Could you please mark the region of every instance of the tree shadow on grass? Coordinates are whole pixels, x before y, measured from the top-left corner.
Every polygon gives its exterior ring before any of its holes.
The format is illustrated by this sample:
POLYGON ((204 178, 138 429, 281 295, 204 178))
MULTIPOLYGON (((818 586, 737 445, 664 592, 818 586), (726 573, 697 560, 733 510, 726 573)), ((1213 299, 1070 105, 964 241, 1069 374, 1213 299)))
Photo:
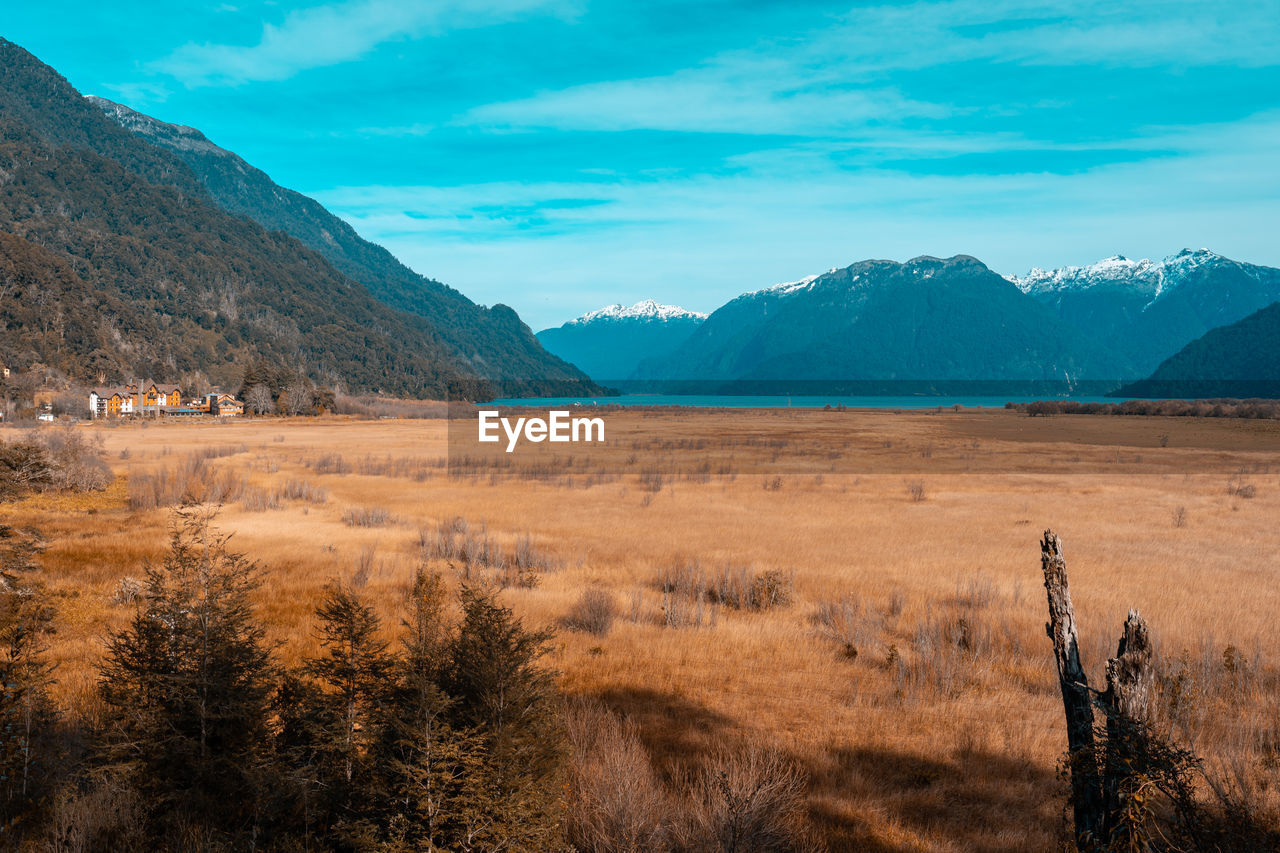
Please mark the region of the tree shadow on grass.
MULTIPOLYGON (((870 853, 903 853, 920 850, 931 842, 940 846, 997 853, 1057 849, 1065 828, 1063 809, 1066 791, 1054 771, 1003 753, 958 747, 948 754, 923 755, 882 748, 839 748, 799 761, 809 775, 810 818, 832 853, 861 850, 870 853)), ((697 769, 718 752, 754 744, 767 747, 775 744, 759 742, 730 718, 680 696, 644 688, 614 688, 594 696, 612 712, 632 719, 657 771, 669 785, 697 769)))
POLYGON ((896 853, 920 849, 918 838, 932 838, 965 850, 1002 851, 1050 850, 1058 848, 1064 832, 1063 809, 1065 790, 1054 772, 1005 754, 969 749, 957 749, 950 757, 921 755, 874 748, 840 748, 829 752, 809 766, 813 804, 810 814, 833 850, 863 850, 875 853, 896 853))
POLYGON ((647 688, 616 688, 597 693, 596 698, 612 712, 627 717, 634 722, 641 742, 654 760, 655 769, 670 778, 676 770, 681 772, 696 769, 714 752, 737 743, 740 733, 731 719, 685 698, 647 688))

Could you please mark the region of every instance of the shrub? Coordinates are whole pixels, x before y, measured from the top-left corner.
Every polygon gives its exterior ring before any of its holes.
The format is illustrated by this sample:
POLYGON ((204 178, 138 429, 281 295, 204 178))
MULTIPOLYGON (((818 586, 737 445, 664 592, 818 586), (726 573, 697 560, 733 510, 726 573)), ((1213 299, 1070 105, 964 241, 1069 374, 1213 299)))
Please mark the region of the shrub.
POLYGON ((908 496, 912 502, 920 502, 924 501, 926 496, 925 491, 925 483, 921 480, 914 480, 907 483, 908 496))
POLYGON ((19 442, 0 442, 0 500, 16 498, 30 491, 47 489, 73 491, 103 490, 112 481, 112 474, 102 455, 101 447, 87 442, 81 433, 67 428, 33 432, 19 442))
POLYGON ((132 575, 121 578, 111 599, 114 604, 132 604, 144 593, 144 586, 142 581, 132 575))
POLYGON ((716 623, 716 606, 708 601, 702 593, 692 598, 672 593, 664 593, 662 608, 662 623, 664 627, 679 628, 687 628, 714 627, 716 623))
POLYGON ((129 504, 131 509, 142 510, 193 503, 223 504, 240 499, 248 487, 246 480, 237 472, 212 467, 207 463, 208 451, 200 451, 186 456, 177 466, 149 473, 143 472, 131 475, 128 482, 129 504))
POLYGON ((598 636, 604 636, 609 632, 616 614, 616 603, 612 594, 602 589, 593 588, 584 590, 575 604, 564 618, 563 623, 569 629, 588 633, 598 636))
POLYGON ((726 568, 720 570, 712 579, 708 587, 708 598, 712 601, 735 609, 766 610, 791 604, 794 583, 792 577, 778 570, 770 570, 760 573, 754 573, 745 568, 726 568))
POLYGON ((596 705, 577 703, 569 708, 565 719, 572 760, 566 816, 566 836, 573 849, 587 853, 606 853, 671 849, 670 806, 647 754, 638 737, 635 725, 596 705))
POLYGON ((0 500, 16 498, 30 490, 50 485, 53 480, 53 471, 47 450, 40 443, 30 442, 0 443, 0 500))
POLYGON ((241 507, 246 511, 254 512, 280 509, 278 493, 270 492, 262 488, 254 486, 246 486, 242 491, 240 499, 241 507))
POLYGON ((377 527, 386 525, 391 522, 391 515, 389 511, 380 507, 358 507, 346 510, 343 515, 343 520, 348 526, 359 527, 377 527))
POLYGON ((875 633, 871 620, 865 615, 861 606, 852 596, 846 596, 839 599, 820 601, 811 619, 821 634, 837 643, 841 648, 842 654, 851 659, 855 658, 870 645, 875 633))
POLYGON ((281 486, 277 493, 279 498, 290 500, 300 500, 315 504, 325 504, 329 498, 327 490, 308 481, 295 479, 289 479, 281 486))
POLYGON ((722 753, 705 766, 694 784, 696 799, 683 834, 688 848, 727 851, 777 851, 795 849, 804 843, 807 827, 805 808, 806 777, 801 769, 777 752, 753 747, 740 752, 722 753))

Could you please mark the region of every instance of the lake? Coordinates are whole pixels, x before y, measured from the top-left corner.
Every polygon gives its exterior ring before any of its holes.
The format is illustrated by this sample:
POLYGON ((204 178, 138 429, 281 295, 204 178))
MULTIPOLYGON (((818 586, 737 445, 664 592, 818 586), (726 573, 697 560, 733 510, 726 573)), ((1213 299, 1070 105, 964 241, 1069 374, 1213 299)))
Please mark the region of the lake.
POLYGON ((958 405, 965 407, 1002 408, 1008 403, 1027 403, 1048 399, 1088 402, 1115 403, 1119 400, 1102 396, 1069 396, 1065 397, 1039 396, 1020 397, 1016 396, 835 396, 703 395, 625 394, 619 396, 581 397, 507 398, 494 400, 489 405, 545 408, 607 405, 665 407, 676 406, 707 408, 816 408, 841 405, 852 408, 925 409, 958 405))

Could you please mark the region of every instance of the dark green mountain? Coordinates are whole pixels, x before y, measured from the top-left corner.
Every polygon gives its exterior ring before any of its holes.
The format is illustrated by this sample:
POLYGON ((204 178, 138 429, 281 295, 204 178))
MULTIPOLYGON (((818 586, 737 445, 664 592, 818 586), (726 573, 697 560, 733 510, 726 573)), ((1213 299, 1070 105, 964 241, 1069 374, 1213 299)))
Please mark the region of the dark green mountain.
POLYGON ((1235 323, 1211 330, 1162 363, 1149 378, 1121 388, 1113 396, 1145 398, 1280 398, 1280 302, 1276 302, 1235 323))
POLYGON ((583 375, 546 351, 513 310, 500 304, 490 309, 473 303, 455 289, 411 271, 385 249, 360 237, 353 228, 313 199, 274 183, 268 175, 234 154, 215 145, 196 129, 164 122, 102 98, 88 99, 123 128, 170 152, 188 166, 220 208, 255 221, 267 229, 286 232, 326 258, 332 266, 347 277, 364 285, 375 298, 390 306, 429 319, 442 341, 454 350, 466 370, 486 378, 542 383, 548 380, 584 379, 583 375))
POLYGON ((745 294, 719 309, 670 357, 641 365, 641 378, 669 380, 702 380, 875 382, 1038 381, 1071 383, 1112 379, 1130 366, 1106 345, 1057 320, 1053 313, 972 257, 958 256, 945 260, 924 256, 902 263, 872 259, 803 280, 745 294))
POLYGON ((632 306, 614 305, 591 312, 557 327, 538 332, 537 337, 547 350, 580 367, 597 382, 613 384, 632 378, 642 361, 669 356, 694 333, 708 315, 673 306, 660 304, 650 298, 632 306))
MULTIPOLYGON (((233 387, 250 363, 299 369, 318 382, 363 391, 438 397, 451 393, 477 398, 497 393, 536 393, 550 390, 596 388, 579 371, 548 356, 542 373, 510 371, 476 357, 483 347, 463 355, 456 328, 446 337, 432 319, 387 306, 298 239, 223 210, 190 167, 171 152, 119 127, 54 71, 14 44, 0 40, 0 293, 0 361, 19 370, 41 364, 84 382, 114 381, 132 376, 182 377, 200 375, 233 387)), ((496 322, 532 338, 510 309, 493 309, 496 322)))

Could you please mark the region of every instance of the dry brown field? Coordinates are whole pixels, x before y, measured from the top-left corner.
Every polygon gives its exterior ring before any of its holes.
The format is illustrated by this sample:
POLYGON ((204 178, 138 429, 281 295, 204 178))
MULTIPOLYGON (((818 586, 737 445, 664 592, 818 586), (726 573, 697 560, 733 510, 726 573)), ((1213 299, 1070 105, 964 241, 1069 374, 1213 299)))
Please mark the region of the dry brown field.
POLYGON ((166 549, 169 510, 129 499, 141 482, 208 448, 226 449, 206 466, 253 487, 224 505, 216 523, 264 569, 259 608, 284 663, 313 652, 312 609, 324 584, 337 578, 355 584, 380 611, 391 634, 413 571, 424 558, 454 580, 486 570, 432 555, 439 527, 464 518, 469 535, 545 557, 533 586, 511 585, 500 596, 530 624, 557 626, 586 588, 611 593, 619 614, 605 636, 559 628, 550 660, 566 694, 592 697, 633 720, 659 772, 673 774, 727 743, 765 743, 784 751, 807 771, 812 819, 833 850, 1051 850, 1062 836, 1066 787, 1056 771, 1066 740, 1045 618, 1038 540, 1051 527, 1064 543, 1087 669, 1098 684, 1129 607, 1145 615, 1162 655, 1162 722, 1204 757, 1206 770, 1266 805, 1280 787, 1280 525, 1280 421, 1090 416, 1031 418, 1013 411, 692 411, 608 412, 607 428, 627 441, 574 454, 565 474, 544 459, 524 470, 473 464, 450 477, 445 421, 309 419, 75 427, 97 436, 118 479, 105 493, 34 496, 0 510, 8 524, 35 525, 51 542, 41 561, 59 613, 52 647, 60 703, 89 708, 104 636, 132 612, 114 599, 125 576, 136 577, 166 549), (661 590, 659 578, 696 562, 700 573, 778 571, 794 585, 788 603, 765 610, 683 602, 661 590), (314 485, 325 498, 261 500, 290 481, 314 485))

